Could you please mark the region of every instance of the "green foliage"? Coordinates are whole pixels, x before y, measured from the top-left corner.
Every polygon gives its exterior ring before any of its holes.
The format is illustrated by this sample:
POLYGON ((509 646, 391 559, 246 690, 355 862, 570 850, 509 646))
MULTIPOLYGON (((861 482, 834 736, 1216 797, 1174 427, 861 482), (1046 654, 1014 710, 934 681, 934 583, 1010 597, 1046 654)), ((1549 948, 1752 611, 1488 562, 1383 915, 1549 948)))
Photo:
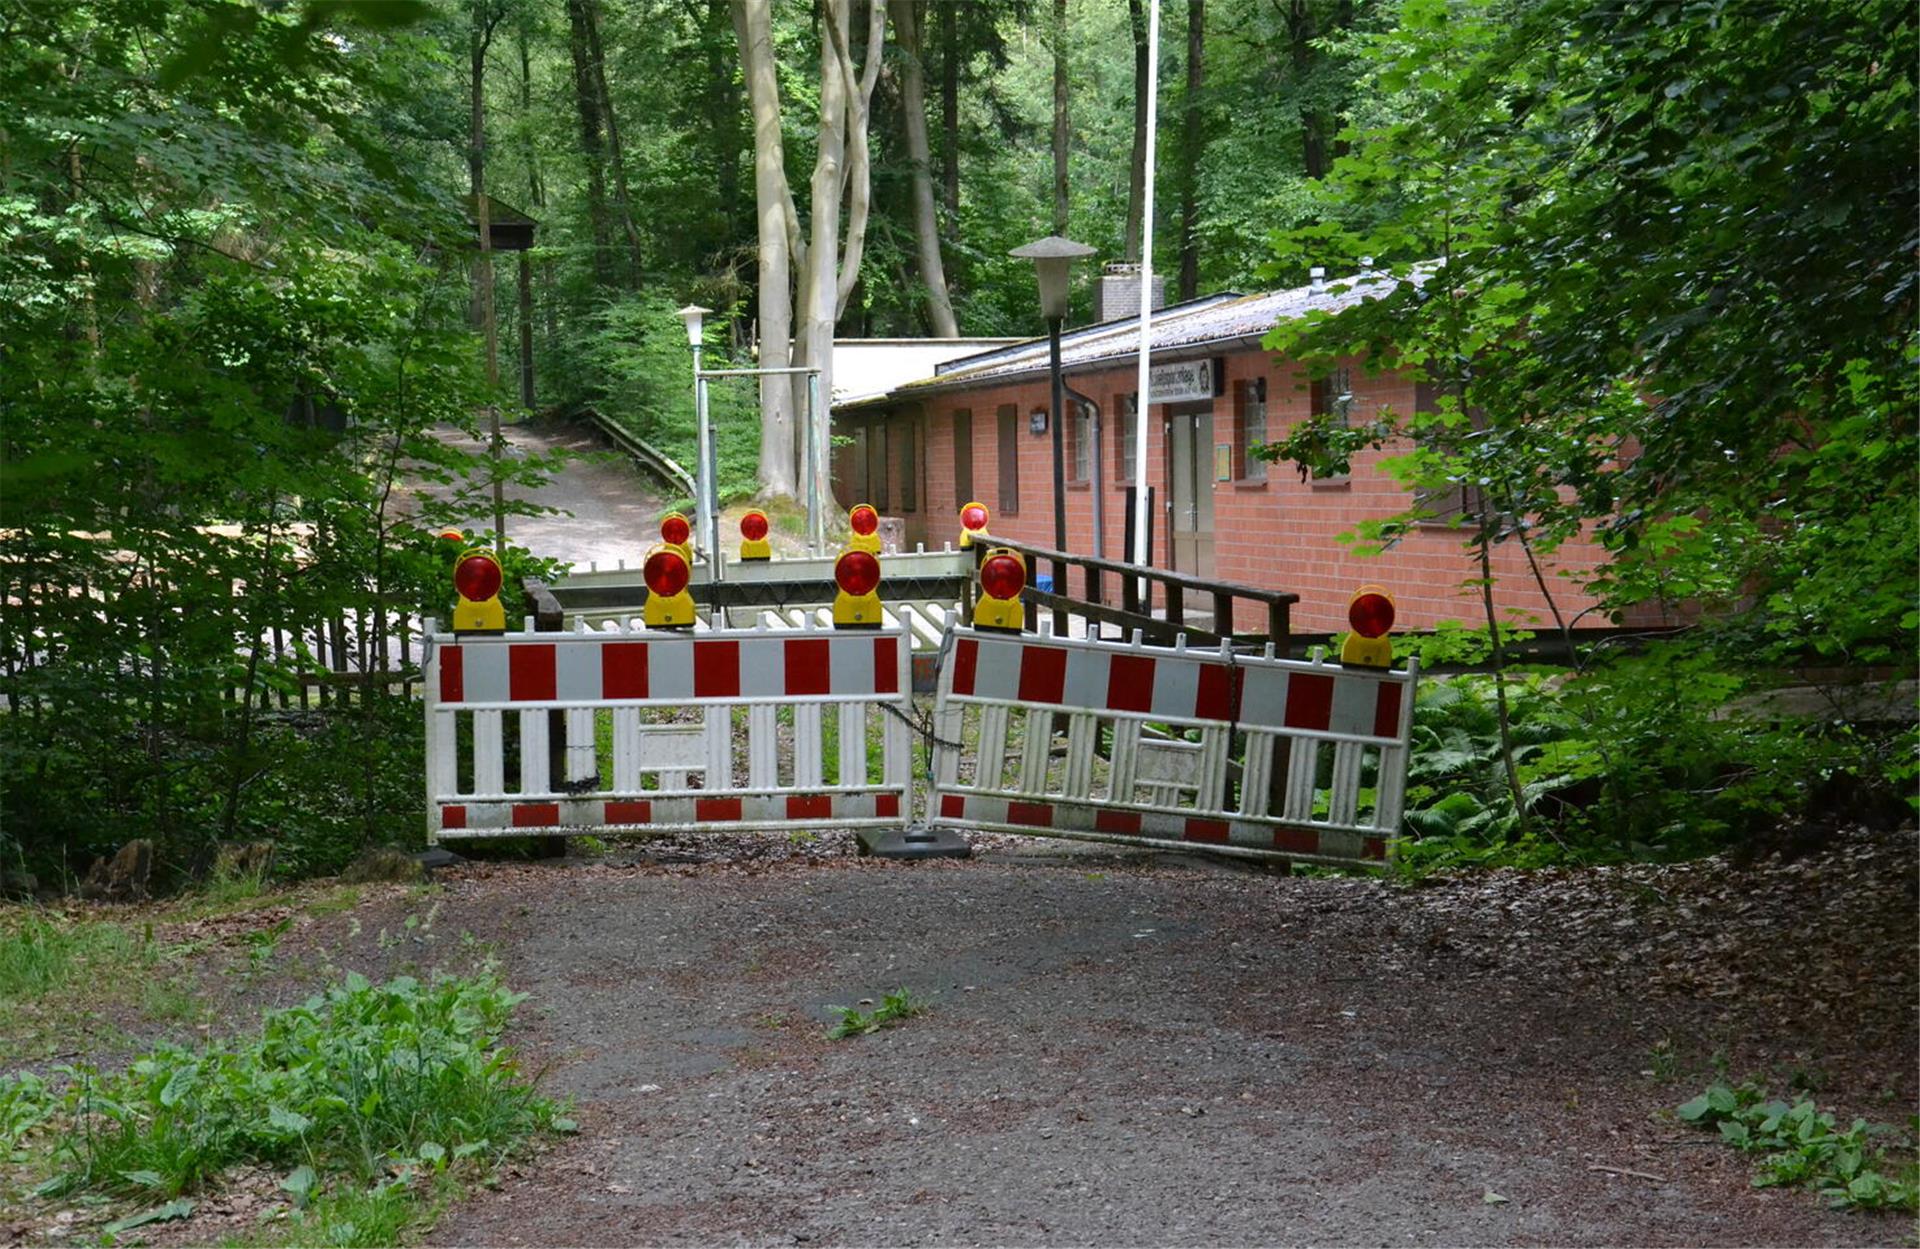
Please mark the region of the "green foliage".
MULTIPOLYGON (((385 669, 396 615, 447 615, 449 547, 434 536, 441 525, 488 511, 494 466, 441 437, 448 428, 473 434, 487 393, 465 317, 461 206, 393 154, 375 123, 394 86, 383 72, 419 50, 390 28, 423 13, 423 5, 388 5, 376 20, 355 6, 157 6, 134 0, 97 0, 23 11, 0 50, 0 110, 10 121, 0 185, 0 556, 9 608, 0 621, 0 851, 57 880, 134 836, 156 839, 163 880, 202 860, 219 837, 301 835, 296 783, 334 799, 318 820, 355 819, 358 844, 392 834, 389 774, 418 746, 389 687, 320 686, 318 715, 283 712, 316 669, 385 669), (313 630, 325 622, 337 641, 325 654, 313 630)), ((292 869, 338 863, 349 852, 329 829, 324 843, 282 857, 292 869)), ((537 481, 544 462, 502 464, 507 480, 537 481)))
POLYGON ((533 1132, 572 1130, 555 1103, 535 1093, 498 1041, 512 1009, 521 999, 486 972, 424 984, 405 976, 376 986, 357 975, 296 1007, 266 1013, 258 1040, 191 1051, 166 1045, 135 1061, 124 1073, 104 1077, 90 1067, 60 1068, 66 1086, 56 1092, 28 1074, 0 1079, 0 1103, 10 1136, 0 1144, 17 1144, 29 1130, 57 1129, 50 1156, 56 1173, 38 1190, 45 1196, 89 1192, 161 1202, 198 1190, 228 1167, 250 1162, 288 1168, 287 1189, 303 1198, 337 1178, 349 1196, 391 1173, 434 1172, 466 1159, 492 1164, 533 1132))
POLYGON ((1717 1128, 1722 1141, 1744 1152, 1762 1154, 1752 1181, 1755 1187, 1792 1186, 1811 1187, 1834 1206, 1920 1212, 1920 1160, 1916 1160, 1913 1135, 1857 1118, 1847 1130, 1838 1129, 1833 1114, 1821 1112, 1810 1098, 1788 1102, 1768 1097, 1765 1088, 1749 1082, 1734 1086, 1719 1082, 1674 1110, 1679 1119, 1702 1128, 1717 1128))
MULTIPOLYGON (((1518 866, 1682 858, 1711 852, 1798 815, 1821 777, 1855 763, 1870 747, 1842 728, 1823 735, 1741 714, 1733 704, 1748 688, 1709 647, 1666 641, 1634 653, 1592 659, 1578 672, 1539 671, 1520 674, 1508 684, 1511 737, 1524 810, 1534 819, 1523 827, 1505 782, 1492 677, 1465 675, 1423 680, 1415 708, 1403 839, 1396 848, 1397 867, 1409 873, 1468 866, 1518 866)), ((1470 631, 1446 631, 1435 639, 1452 653, 1474 653, 1470 631)), ((1890 764, 1867 785, 1898 786, 1899 769, 1890 764)), ((1878 743, 1871 750, 1904 762, 1897 749, 1878 743)))
POLYGON ((913 997, 909 990, 901 988, 884 995, 880 1005, 868 1013, 856 1007, 838 1008, 842 1016, 827 1033, 830 1039, 840 1040, 871 1033, 914 1016, 924 1014, 928 1008, 925 1003, 913 997))

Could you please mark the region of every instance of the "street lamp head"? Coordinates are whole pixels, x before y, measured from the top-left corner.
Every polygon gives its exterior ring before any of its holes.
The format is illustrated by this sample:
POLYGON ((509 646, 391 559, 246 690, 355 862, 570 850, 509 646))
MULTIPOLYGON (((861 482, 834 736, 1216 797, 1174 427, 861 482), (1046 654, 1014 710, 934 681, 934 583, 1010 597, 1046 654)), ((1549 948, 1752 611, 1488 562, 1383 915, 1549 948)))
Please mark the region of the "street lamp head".
POLYGON ((1072 262, 1094 254, 1095 248, 1058 236, 1049 236, 1013 250, 1008 254, 1013 258, 1028 259, 1035 263, 1043 315, 1050 321, 1064 320, 1068 312, 1069 273, 1072 262))
POLYGON ((694 304, 681 308, 676 314, 682 321, 686 329, 689 347, 700 347, 703 341, 702 332, 704 317, 713 310, 694 304))

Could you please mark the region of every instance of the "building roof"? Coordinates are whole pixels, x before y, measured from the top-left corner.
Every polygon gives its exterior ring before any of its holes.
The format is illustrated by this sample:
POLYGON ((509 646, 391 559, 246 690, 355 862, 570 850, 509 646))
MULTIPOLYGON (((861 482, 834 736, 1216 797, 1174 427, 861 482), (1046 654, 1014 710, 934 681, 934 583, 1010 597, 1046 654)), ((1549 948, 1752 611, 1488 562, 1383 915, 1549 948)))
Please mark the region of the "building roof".
POLYGON ((1009 338, 889 339, 836 339, 834 345, 834 373, 832 403, 836 406, 859 403, 883 397, 895 388, 919 378, 929 376, 955 358, 979 356, 1021 340, 1009 338))
MULTIPOLYGON (((1245 295, 1228 291, 1156 310, 1149 323, 1152 355, 1174 359, 1259 341, 1278 324, 1317 312, 1335 312, 1385 294, 1399 283, 1392 275, 1368 273, 1280 291, 1245 295)), ((836 406, 850 407, 892 399, 909 399, 942 392, 1047 375, 1048 340, 1036 337, 992 350, 948 359, 927 375, 900 383, 887 392, 842 400, 836 393, 836 406)), ((1068 331, 1061 336, 1062 369, 1067 372, 1122 363, 1136 358, 1140 318, 1136 315, 1068 331)), ((1424 282, 1428 270, 1422 267, 1411 278, 1416 283, 1424 282)))

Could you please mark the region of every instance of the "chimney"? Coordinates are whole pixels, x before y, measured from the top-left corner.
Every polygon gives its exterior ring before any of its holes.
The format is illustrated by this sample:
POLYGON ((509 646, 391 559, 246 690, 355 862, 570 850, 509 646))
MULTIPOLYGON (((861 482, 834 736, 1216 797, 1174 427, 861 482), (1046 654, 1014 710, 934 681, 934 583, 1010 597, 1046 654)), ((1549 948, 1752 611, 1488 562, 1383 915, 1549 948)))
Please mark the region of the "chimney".
MULTIPOLYGON (((1139 311, 1139 287, 1141 267, 1138 263, 1115 263, 1106 264, 1096 286, 1093 318, 1096 323, 1136 316, 1139 311)), ((1152 310, 1157 311, 1165 306, 1165 278, 1156 274, 1152 281, 1152 310)))
POLYGON ((1313 266, 1310 270, 1310 276, 1311 290, 1314 295, 1324 293, 1326 286, 1325 280, 1326 270, 1324 266, 1313 266))

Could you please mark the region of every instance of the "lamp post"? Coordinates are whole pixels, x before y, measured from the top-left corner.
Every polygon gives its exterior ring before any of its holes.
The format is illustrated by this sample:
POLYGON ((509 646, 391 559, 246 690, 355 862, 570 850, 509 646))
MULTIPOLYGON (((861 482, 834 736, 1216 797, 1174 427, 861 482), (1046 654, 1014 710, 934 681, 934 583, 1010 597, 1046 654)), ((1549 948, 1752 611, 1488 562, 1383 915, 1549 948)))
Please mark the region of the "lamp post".
MULTIPOLYGON (((1059 236, 1049 236, 1011 251, 1009 256, 1034 261, 1042 310, 1048 325, 1051 392, 1050 419, 1054 497, 1054 549, 1066 552, 1065 475, 1062 418, 1064 381, 1062 372, 1060 340, 1063 323, 1068 313, 1070 269, 1074 261, 1094 254, 1095 248, 1059 236)), ((1066 570, 1063 561, 1053 562, 1053 594, 1066 594, 1066 570)), ((1055 633, 1065 636, 1065 612, 1055 609, 1055 633)))
POLYGON ((719 579, 721 568, 716 527, 711 434, 708 412, 706 377, 701 367, 704 316, 712 310, 690 303, 676 313, 685 327, 693 362, 697 427, 697 464, 695 509, 701 548, 705 550, 715 579, 719 579))

